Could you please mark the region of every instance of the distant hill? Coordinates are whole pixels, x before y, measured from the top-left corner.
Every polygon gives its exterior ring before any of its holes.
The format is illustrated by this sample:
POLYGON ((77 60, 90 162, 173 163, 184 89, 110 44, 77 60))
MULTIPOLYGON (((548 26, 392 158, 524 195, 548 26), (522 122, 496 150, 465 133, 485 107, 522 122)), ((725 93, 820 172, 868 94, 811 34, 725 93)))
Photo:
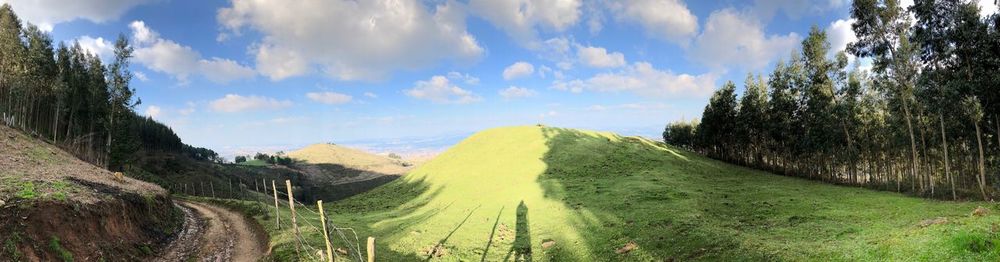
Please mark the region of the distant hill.
POLYGON ((327 164, 338 165, 354 169, 372 172, 389 175, 400 175, 404 174, 411 169, 409 164, 400 159, 395 159, 384 156, 374 154, 360 150, 331 144, 314 144, 298 150, 286 153, 288 156, 296 160, 309 164, 327 164))
POLYGON ((315 144, 286 154, 297 162, 291 168, 301 171, 305 174, 302 181, 303 193, 308 196, 308 200, 322 199, 328 201, 342 199, 363 192, 392 181, 405 174, 413 168, 412 164, 402 160, 374 154, 356 149, 330 144, 315 144))
POLYGON ((332 219, 380 240, 379 256, 389 261, 416 261, 434 258, 447 261, 683 261, 696 260, 719 261, 916 261, 996 261, 998 257, 996 223, 1000 223, 1000 215, 969 216, 977 206, 996 207, 986 202, 947 202, 907 197, 900 194, 845 187, 777 175, 731 165, 644 138, 624 137, 612 133, 536 126, 494 128, 473 135, 394 182, 331 205, 330 210, 338 210, 332 219))

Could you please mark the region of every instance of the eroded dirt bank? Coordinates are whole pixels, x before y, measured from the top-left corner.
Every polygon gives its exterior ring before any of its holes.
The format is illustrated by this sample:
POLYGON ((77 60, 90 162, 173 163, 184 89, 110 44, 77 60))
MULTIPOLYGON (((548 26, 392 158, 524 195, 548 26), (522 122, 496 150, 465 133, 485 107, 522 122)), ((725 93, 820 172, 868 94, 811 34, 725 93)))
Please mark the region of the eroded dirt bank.
POLYGON ((150 256, 161 246, 167 243, 183 224, 183 215, 173 205, 169 197, 164 195, 143 195, 132 193, 116 192, 114 197, 105 197, 93 203, 84 204, 79 202, 55 201, 7 203, 4 207, 0 207, 0 232, 4 232, 0 238, 3 243, 0 252, 0 261, 65 261, 68 257, 74 261, 136 261, 150 256))

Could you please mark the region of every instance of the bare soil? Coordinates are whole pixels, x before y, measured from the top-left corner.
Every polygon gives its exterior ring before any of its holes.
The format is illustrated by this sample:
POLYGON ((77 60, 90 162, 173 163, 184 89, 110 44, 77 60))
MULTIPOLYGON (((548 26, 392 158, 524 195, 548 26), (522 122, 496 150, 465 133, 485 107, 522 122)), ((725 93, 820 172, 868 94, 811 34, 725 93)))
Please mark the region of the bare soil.
POLYGON ((181 232, 161 253, 154 261, 187 261, 194 259, 201 261, 256 261, 265 256, 268 252, 266 236, 259 231, 254 229, 254 222, 247 219, 240 213, 210 204, 186 201, 179 201, 179 207, 185 212, 185 225, 181 232))

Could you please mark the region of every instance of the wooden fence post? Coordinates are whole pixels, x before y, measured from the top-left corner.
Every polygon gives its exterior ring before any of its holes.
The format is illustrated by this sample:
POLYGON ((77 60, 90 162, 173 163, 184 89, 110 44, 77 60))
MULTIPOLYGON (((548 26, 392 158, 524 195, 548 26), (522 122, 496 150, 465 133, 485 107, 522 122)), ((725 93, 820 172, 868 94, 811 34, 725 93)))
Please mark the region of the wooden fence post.
POLYGON ((279 210, 278 199, 276 189, 276 185, 274 180, 272 180, 272 191, 274 196, 275 212, 276 229, 280 229, 280 214, 279 210))
POLYGON ((367 261, 370 262, 374 262, 375 260, 375 238, 373 237, 368 237, 367 246, 367 261))
POLYGON ((318 199, 317 204, 321 218, 322 227, 324 236, 324 242, 326 246, 327 262, 333 262, 333 253, 330 241, 328 236, 327 219, 323 206, 323 201, 318 199))
POLYGON ((297 258, 300 258, 300 244, 301 235, 297 226, 296 214, 294 206, 294 203, 292 187, 290 180, 285 181, 290 209, 292 224, 296 238, 296 254, 297 258))

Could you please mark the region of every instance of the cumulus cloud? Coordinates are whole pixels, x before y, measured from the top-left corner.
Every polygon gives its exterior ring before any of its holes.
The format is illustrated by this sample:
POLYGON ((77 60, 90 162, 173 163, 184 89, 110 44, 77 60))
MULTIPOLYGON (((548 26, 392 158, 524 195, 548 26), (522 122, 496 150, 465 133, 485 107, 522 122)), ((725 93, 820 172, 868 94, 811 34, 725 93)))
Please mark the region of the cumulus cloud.
POLYGON ((145 112, 145 115, 152 118, 157 118, 161 115, 162 111, 160 107, 153 105, 149 105, 151 106, 148 106, 145 112))
POLYGON ((802 39, 797 33, 790 33, 786 35, 765 35, 762 24, 753 17, 746 14, 742 14, 732 9, 722 9, 712 13, 707 20, 704 30, 695 40, 689 52, 690 58, 702 64, 718 68, 722 68, 733 65, 752 70, 760 69, 781 56, 785 55, 798 46, 802 39))
POLYGON ((224 35, 241 35, 243 30, 248 29, 258 31, 263 37, 251 51, 256 57, 256 69, 274 81, 314 72, 314 68, 334 78, 344 80, 363 80, 380 79, 390 72, 399 69, 416 69, 434 65, 443 60, 465 62, 477 60, 485 52, 472 35, 466 31, 465 14, 461 4, 449 1, 435 6, 430 11, 425 3, 414 0, 382 0, 360 1, 332 0, 328 1, 275 1, 231 0, 231 6, 218 10, 217 20, 225 30, 224 35))
POLYGON ((548 31, 561 32, 578 23, 580 19, 582 4, 580 0, 514 0, 506 1, 484 0, 471 0, 468 5, 472 12, 488 21, 505 32, 516 41, 525 46, 532 49, 538 48, 542 44, 538 41, 539 29, 548 31))
POLYGON ((531 97, 537 95, 537 92, 531 89, 514 86, 510 86, 509 88, 503 89, 498 92, 503 98, 508 99, 522 98, 531 97))
POLYGON ((153 0, 90 0, 86 1, 70 0, 0 0, 0 3, 9 3, 21 19, 28 21, 39 26, 39 28, 45 31, 51 31, 56 24, 82 19, 97 23, 101 23, 116 20, 128 10, 136 6, 147 3, 153 2, 153 0))
POLYGON ((505 68, 502 75, 505 80, 510 80, 522 77, 531 75, 534 71, 534 66, 531 64, 523 61, 519 61, 505 68))
POLYGON ((208 59, 203 59, 200 53, 187 46, 182 45, 171 40, 162 38, 153 30, 146 26, 143 21, 135 21, 130 24, 136 44, 134 55, 137 61, 153 71, 168 74, 174 77, 182 83, 187 83, 191 75, 200 75, 211 81, 224 84, 235 80, 251 78, 257 75, 255 71, 232 60, 215 57, 208 59))
POLYGON ((340 93, 332 92, 311 92, 306 94, 307 98, 314 101, 326 104, 333 105, 348 103, 352 100, 352 96, 340 93))
POLYGON ((619 52, 608 53, 606 49, 601 47, 580 46, 577 51, 580 61, 585 65, 592 67, 603 68, 620 67, 626 65, 626 62, 623 54, 619 52))
MULTIPOLYGON (((857 41, 857 38, 855 33, 851 27, 855 19, 841 19, 831 23, 826 29, 831 47, 831 55, 841 51, 845 51, 848 44, 857 41)), ((848 54, 848 57, 853 59, 852 55, 848 54)))
POLYGON ((435 103, 446 104, 466 104, 481 101, 481 97, 469 91, 452 84, 448 78, 444 76, 434 76, 430 79, 425 81, 417 81, 414 87, 404 91, 406 95, 418 99, 428 100, 435 103))
POLYGON ((365 97, 372 98, 378 98, 378 96, 374 93, 370 92, 366 92, 363 94, 365 97))
POLYGON ((209 106, 213 110, 217 112, 232 113, 256 110, 279 109, 292 106, 292 102, 285 100, 279 100, 272 98, 252 95, 250 96, 243 96, 236 94, 228 94, 221 98, 210 102, 209 106))
POLYGON ((628 92, 645 96, 672 97, 680 96, 685 97, 703 97, 709 95, 715 89, 716 75, 710 73, 700 75, 676 74, 668 70, 658 70, 649 63, 645 62, 637 62, 618 72, 601 73, 585 80, 555 81, 551 88, 566 91, 577 93, 585 91, 606 92, 616 93, 621 92, 628 92))
POLYGON ((480 79, 471 75, 452 71, 454 72, 450 72, 446 75, 451 79, 454 80, 458 80, 462 81, 467 84, 472 85, 478 85, 480 81, 480 79))
POLYGON ((636 23, 642 26, 649 35, 665 40, 683 44, 685 44, 697 33, 698 25, 698 18, 692 14, 683 1, 679 0, 627 0, 625 1, 615 1, 609 2, 609 9, 613 12, 616 19, 622 21, 636 23))
POLYGON ((101 37, 94 38, 88 35, 84 35, 76 39, 76 42, 80 44, 81 48, 88 52, 96 55, 102 59, 102 61, 109 61, 113 58, 114 52, 114 45, 112 42, 105 39, 101 37))

